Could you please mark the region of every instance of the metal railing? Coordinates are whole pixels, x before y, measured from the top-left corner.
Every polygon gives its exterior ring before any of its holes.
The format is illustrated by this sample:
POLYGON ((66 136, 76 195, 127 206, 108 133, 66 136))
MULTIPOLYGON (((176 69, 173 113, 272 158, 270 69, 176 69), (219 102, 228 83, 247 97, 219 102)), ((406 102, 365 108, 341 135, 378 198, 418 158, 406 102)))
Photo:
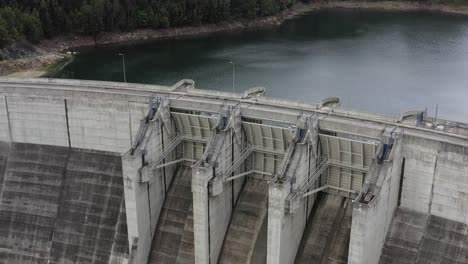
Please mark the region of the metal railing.
POLYGON ((251 154, 254 150, 254 147, 250 144, 243 149, 241 153, 233 162, 224 172, 222 175, 222 178, 226 180, 234 171, 234 170, 242 164, 251 154))
POLYGON ((148 164, 154 165, 158 165, 181 143, 184 138, 182 134, 178 133, 175 136, 163 150, 161 153, 153 157, 149 157, 148 160, 148 164))
POLYGON ((319 176, 323 174, 328 167, 329 165, 329 160, 327 156, 322 156, 320 159, 320 163, 314 171, 302 185, 298 188, 292 194, 288 199, 291 200, 300 197, 306 197, 303 195, 307 194, 307 192, 312 186, 315 183, 319 176))

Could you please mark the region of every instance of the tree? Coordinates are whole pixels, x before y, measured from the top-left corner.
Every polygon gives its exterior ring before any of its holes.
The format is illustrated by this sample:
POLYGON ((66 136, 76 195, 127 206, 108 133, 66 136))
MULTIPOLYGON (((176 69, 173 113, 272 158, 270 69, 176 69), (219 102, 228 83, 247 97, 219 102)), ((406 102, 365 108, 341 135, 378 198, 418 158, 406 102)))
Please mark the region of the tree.
POLYGON ((58 34, 75 33, 96 36, 104 31, 127 30, 133 30, 137 28, 163 28, 190 25, 200 25, 208 23, 216 23, 233 19, 251 18, 273 15, 293 4, 296 0, 0 0, 0 18, 2 19, 1 32, 2 43, 8 43, 23 37, 34 43, 45 37, 53 37, 58 34))
POLYGON ((53 22, 49 12, 48 3, 46 0, 41 0, 39 8, 39 15, 44 33, 47 37, 52 37, 54 32, 53 22))
POLYGON ((85 34, 89 35, 93 33, 94 32, 93 13, 92 6, 86 3, 81 6, 79 14, 80 14, 80 31, 85 34))
POLYGON ((257 13, 256 0, 232 0, 231 4, 231 8, 233 12, 233 15, 238 18, 242 17, 251 18, 255 18, 255 17, 257 13))
POLYGON ((160 24, 159 16, 158 14, 154 12, 152 8, 149 8, 149 12, 148 16, 149 22, 149 26, 153 28, 158 28, 160 24))
POLYGON ((40 21, 38 18, 30 14, 23 14, 21 18, 24 30, 23 33, 26 37, 27 40, 33 43, 38 43, 41 38, 43 37, 43 33, 40 21))
POLYGON ((140 10, 138 11, 137 12, 137 16, 136 20, 137 22, 137 26, 141 28, 145 28, 149 26, 149 24, 150 24, 148 15, 145 10, 140 10))
POLYGON ((14 39, 15 39, 19 36, 18 28, 20 28, 21 23, 17 20, 16 15, 12 8, 8 7, 7 7, 0 9, 0 18, 1 16, 4 22, 6 31, 8 32, 9 38, 14 39))
POLYGON ((160 19, 159 21, 162 28, 166 28, 170 27, 170 24, 169 15, 166 9, 164 8, 162 8, 159 15, 160 19))
POLYGON ((10 40, 9 34, 7 29, 7 25, 5 21, 1 16, 0 19, 0 48, 2 48, 8 44, 9 44, 10 40))
POLYGON ((278 4, 273 0, 261 0, 261 4, 260 8, 261 12, 261 16, 268 16, 273 15, 277 13, 279 8, 278 4))

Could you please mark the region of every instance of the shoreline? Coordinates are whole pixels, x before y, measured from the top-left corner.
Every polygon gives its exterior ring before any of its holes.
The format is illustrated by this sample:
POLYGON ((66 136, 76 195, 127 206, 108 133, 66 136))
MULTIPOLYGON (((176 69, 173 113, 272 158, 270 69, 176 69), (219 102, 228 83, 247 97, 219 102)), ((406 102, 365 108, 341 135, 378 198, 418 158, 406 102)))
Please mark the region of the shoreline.
POLYGON ((102 46, 113 44, 127 44, 171 38, 194 36, 198 36, 214 33, 275 26, 279 26, 290 19, 300 15, 315 11, 337 8, 355 10, 369 10, 409 12, 424 11, 458 15, 468 15, 468 6, 458 6, 445 4, 429 4, 416 2, 390 1, 371 2, 366 0, 364 1, 335 1, 304 3, 299 2, 290 9, 285 10, 274 16, 259 18, 252 20, 243 20, 232 22, 224 22, 217 24, 209 24, 205 25, 163 29, 140 29, 130 32, 105 32, 98 35, 96 39, 92 36, 72 36, 70 37, 62 36, 51 39, 42 40, 36 47, 46 52, 43 54, 17 60, 8 60, 0 62, 0 67, 4 66, 19 69, 15 71, 0 71, 0 76, 43 77, 50 75, 49 69, 55 68, 61 65, 66 64, 72 60, 64 52, 71 49, 87 47, 102 46))
POLYGON ((54 52, 49 52, 43 51, 42 53, 34 55, 30 57, 20 59, 0 61, 0 76, 17 77, 44 77, 56 73, 60 69, 61 65, 64 65, 72 61, 72 57, 65 54, 61 54, 54 52))
POLYGON ((434 4, 429 4, 417 2, 395 1, 384 1, 372 2, 367 0, 361 1, 352 1, 334 1, 305 3, 299 2, 290 9, 284 10, 277 15, 249 20, 244 19, 232 22, 223 22, 216 24, 209 24, 197 26, 191 26, 163 29, 140 29, 130 32, 106 32, 102 33, 95 39, 91 36, 73 36, 72 39, 63 36, 48 40, 43 40, 38 46, 43 49, 52 51, 61 52, 71 49, 98 46, 103 46, 113 44, 129 44, 137 42, 191 36, 195 36, 214 33, 275 26, 279 26, 288 20, 300 15, 315 11, 338 8, 344 9, 357 10, 393 11, 410 12, 420 11, 437 12, 456 15, 468 15, 468 6, 461 6, 434 4))

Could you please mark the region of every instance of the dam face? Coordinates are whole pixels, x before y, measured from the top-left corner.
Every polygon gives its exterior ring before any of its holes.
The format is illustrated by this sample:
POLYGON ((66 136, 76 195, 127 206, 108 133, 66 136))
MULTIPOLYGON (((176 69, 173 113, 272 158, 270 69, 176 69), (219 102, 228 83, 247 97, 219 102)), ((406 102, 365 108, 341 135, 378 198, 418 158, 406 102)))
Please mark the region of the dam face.
POLYGON ((2 245, 0 259, 5 263, 84 263, 111 263, 111 259, 128 255, 128 243, 125 220, 125 211, 121 163, 119 155, 104 152, 76 149, 57 146, 22 143, 5 143, 1 142, 2 168, 2 185, 0 230, 2 245))
POLYGON ((255 88, 236 94, 195 89, 192 81, 184 80, 170 87, 162 86, 86 81, 46 79, 8 79, 0 79, 0 263, 198 263, 266 263, 270 264, 309 263, 468 263, 468 125, 430 118, 420 111, 410 111, 394 117, 342 109, 339 98, 328 98, 316 104, 308 104, 265 97, 265 88, 255 88))

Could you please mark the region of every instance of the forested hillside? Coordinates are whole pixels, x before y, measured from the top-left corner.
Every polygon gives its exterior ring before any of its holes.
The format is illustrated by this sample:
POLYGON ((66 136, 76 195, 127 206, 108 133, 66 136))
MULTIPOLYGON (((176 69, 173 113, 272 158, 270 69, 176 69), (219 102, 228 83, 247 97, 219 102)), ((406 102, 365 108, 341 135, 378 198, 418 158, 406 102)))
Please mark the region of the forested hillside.
POLYGON ((140 28, 162 28, 212 23, 241 18, 252 18, 272 15, 292 5, 295 0, 0 0, 0 48, 16 40, 24 38, 34 43, 45 37, 47 38, 69 33, 91 35, 95 36, 101 32, 108 31, 129 31, 140 28))

